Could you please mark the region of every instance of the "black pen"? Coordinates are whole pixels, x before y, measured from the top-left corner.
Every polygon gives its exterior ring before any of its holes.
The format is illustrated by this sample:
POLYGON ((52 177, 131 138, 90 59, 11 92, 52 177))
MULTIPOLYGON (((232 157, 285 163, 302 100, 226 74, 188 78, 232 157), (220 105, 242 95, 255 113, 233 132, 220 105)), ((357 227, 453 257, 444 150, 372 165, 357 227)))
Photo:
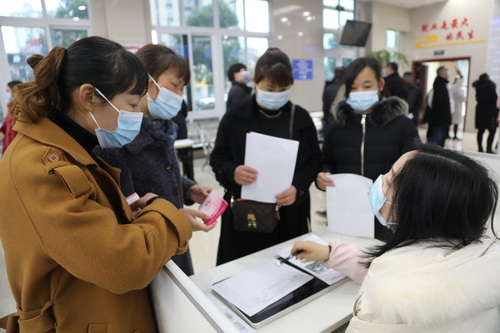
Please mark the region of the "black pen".
POLYGON ((287 261, 289 261, 292 257, 296 256, 295 257, 300 254, 304 252, 304 251, 302 248, 301 250, 297 250, 297 251, 290 255, 286 258, 278 258, 278 265, 279 265, 284 262, 287 261))

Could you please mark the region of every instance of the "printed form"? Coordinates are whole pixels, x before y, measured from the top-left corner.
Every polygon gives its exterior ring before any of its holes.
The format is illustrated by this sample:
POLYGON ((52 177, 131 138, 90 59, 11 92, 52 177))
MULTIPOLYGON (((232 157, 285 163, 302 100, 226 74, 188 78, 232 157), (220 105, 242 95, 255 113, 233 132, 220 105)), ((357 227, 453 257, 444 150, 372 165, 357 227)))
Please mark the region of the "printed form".
POLYGON ((211 289, 224 298, 249 316, 253 316, 262 310, 313 279, 313 277, 287 265, 278 265, 277 259, 272 259, 257 266, 251 268, 213 285, 211 289))

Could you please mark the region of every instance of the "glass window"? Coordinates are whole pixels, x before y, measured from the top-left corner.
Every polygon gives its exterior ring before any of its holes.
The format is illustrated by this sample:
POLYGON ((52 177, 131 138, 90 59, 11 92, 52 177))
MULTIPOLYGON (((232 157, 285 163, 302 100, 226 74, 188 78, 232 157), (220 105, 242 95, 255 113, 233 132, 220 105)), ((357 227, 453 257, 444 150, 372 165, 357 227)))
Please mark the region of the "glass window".
POLYGON ((338 0, 323 0, 323 5, 326 6, 334 7, 338 5, 338 0))
POLYGON ((223 49, 224 69, 225 87, 225 91, 229 90, 231 86, 231 82, 229 80, 226 74, 229 67, 233 64, 238 63, 242 63, 246 65, 246 58, 245 41, 244 37, 233 37, 223 36, 222 43, 223 49))
POLYGON ((215 98, 213 88, 213 75, 211 41, 210 36, 192 36, 193 58, 193 67, 192 71, 194 75, 194 110, 215 109, 215 98))
POLYGON ((354 0, 339 0, 339 5, 345 10, 352 10, 353 12, 355 4, 354 1, 354 0))
POLYGON ((151 15, 152 25, 157 26, 181 26, 180 17, 180 0, 156 0, 154 1, 150 1, 151 15))
POLYGON ((333 49, 337 48, 338 42, 336 34, 332 33, 324 33, 323 38, 323 45, 324 49, 333 49))
POLYGON ((188 26, 214 27, 213 4, 213 0, 184 0, 184 13, 186 18, 186 22, 188 26))
POLYGON ((10 74, 10 80, 19 80, 25 82, 30 80, 32 71, 31 67, 25 62, 32 54, 39 54, 46 55, 48 52, 47 37, 44 28, 36 27, 22 27, 2 26, 1 30, 4 40, 5 50, 7 55, 10 74))
POLYGON ((340 11, 340 26, 342 27, 346 26, 345 25, 346 20, 353 20, 354 18, 354 13, 352 12, 340 11))
POLYGON ((247 38, 248 60, 247 65, 249 72, 253 73, 256 63, 258 59, 269 47, 269 42, 267 38, 258 38, 250 37, 247 38))
POLYGON ((87 0, 45 0, 45 4, 47 13, 49 17, 62 18, 71 18, 75 20, 84 19, 89 19, 88 10, 87 0))
POLYGON ((342 58, 342 66, 344 67, 348 67, 348 66, 353 60, 354 59, 348 58, 342 58))
POLYGON ((61 46, 68 47, 74 42, 82 38, 88 37, 87 30, 80 30, 60 29, 51 29, 51 38, 53 46, 61 46))
POLYGON ((331 57, 324 57, 324 69, 325 81, 330 81, 332 80, 334 76, 334 72, 336 65, 336 59, 331 57))
POLYGON ((397 31, 391 30, 387 30, 386 33, 386 47, 389 49, 393 49, 397 48, 397 31))
POLYGON ((0 0, 0 16, 20 17, 35 18, 43 18, 42 11, 41 0, 25 0, 21 1, 5 0, 0 0))
POLYGON ((243 0, 225 0, 221 1, 218 1, 219 11, 219 23, 221 28, 228 28, 240 30, 244 30, 244 17, 243 0))
POLYGON ((339 29, 340 25, 339 24, 339 13, 337 10, 329 9, 325 9, 327 8, 323 9, 323 27, 326 29, 339 29))
POLYGON ((268 1, 262 0, 245 0, 245 8, 246 30, 252 32, 268 33, 270 31, 269 24, 269 6, 268 1))

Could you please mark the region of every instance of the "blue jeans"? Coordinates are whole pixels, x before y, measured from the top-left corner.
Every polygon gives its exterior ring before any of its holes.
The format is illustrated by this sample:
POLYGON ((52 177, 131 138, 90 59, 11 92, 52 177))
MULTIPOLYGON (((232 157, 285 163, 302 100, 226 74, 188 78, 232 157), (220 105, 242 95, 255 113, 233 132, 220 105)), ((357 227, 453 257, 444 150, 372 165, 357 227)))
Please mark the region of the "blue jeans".
POLYGON ((432 128, 430 135, 430 142, 438 145, 444 148, 444 144, 448 130, 448 126, 437 126, 433 125, 432 128))

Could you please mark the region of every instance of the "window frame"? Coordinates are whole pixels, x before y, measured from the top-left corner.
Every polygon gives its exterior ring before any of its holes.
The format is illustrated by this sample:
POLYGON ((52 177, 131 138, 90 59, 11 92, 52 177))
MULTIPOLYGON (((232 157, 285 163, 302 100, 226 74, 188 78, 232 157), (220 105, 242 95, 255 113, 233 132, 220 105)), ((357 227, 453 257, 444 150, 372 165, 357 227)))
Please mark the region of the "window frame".
MULTIPOLYGON (((220 28, 220 21, 218 1, 213 0, 213 13, 214 27, 208 27, 190 26, 184 25, 186 20, 184 10, 184 1, 180 6, 180 17, 181 25, 176 27, 168 26, 154 26, 150 15, 149 17, 150 31, 149 42, 153 42, 152 34, 163 34, 186 35, 187 39, 189 60, 189 64, 191 71, 191 81, 188 87, 191 98, 188 104, 190 108, 187 119, 191 121, 216 118, 221 118, 226 111, 226 102, 224 98, 226 91, 225 85, 226 85, 224 66, 223 41, 224 36, 230 37, 243 37, 245 42, 245 63, 248 63, 249 57, 247 44, 248 38, 266 38, 268 41, 268 45, 271 45, 274 28, 272 17, 272 0, 264 0, 268 2, 269 33, 252 32, 246 31, 246 9, 245 2, 248 0, 243 0, 243 20, 245 20, 245 29, 241 30, 226 28, 220 28), (213 78, 213 89, 215 100, 215 107, 212 109, 194 110, 195 83, 193 70, 194 64, 192 38, 197 36, 210 36, 213 78)), ((147 12, 151 14, 151 4, 149 0, 147 2, 147 12)), ((172 45, 166 45, 168 48, 172 45)))
MULTIPOLYGON (((92 11, 92 0, 87 0, 87 8, 89 15, 89 19, 79 19, 78 21, 68 18, 57 18, 49 17, 46 10, 45 0, 40 0, 42 4, 42 17, 40 18, 17 17, 5 16, 0 16, 0 27, 9 26, 7 27, 22 28, 40 28, 44 30, 47 42, 48 50, 51 50, 54 46, 52 42, 51 33, 51 29, 66 30, 86 30, 88 36, 92 36, 92 27, 90 15, 92 11)), ((8 82, 12 80, 10 76, 10 72, 7 55, 4 42, 4 36, 0 28, 0 54, 3 55, 0 59, 0 85, 3 92, 8 82)), ((7 108, 7 102, 4 92, 0 96, 1 107, 3 115, 2 119, 6 116, 7 108)))

